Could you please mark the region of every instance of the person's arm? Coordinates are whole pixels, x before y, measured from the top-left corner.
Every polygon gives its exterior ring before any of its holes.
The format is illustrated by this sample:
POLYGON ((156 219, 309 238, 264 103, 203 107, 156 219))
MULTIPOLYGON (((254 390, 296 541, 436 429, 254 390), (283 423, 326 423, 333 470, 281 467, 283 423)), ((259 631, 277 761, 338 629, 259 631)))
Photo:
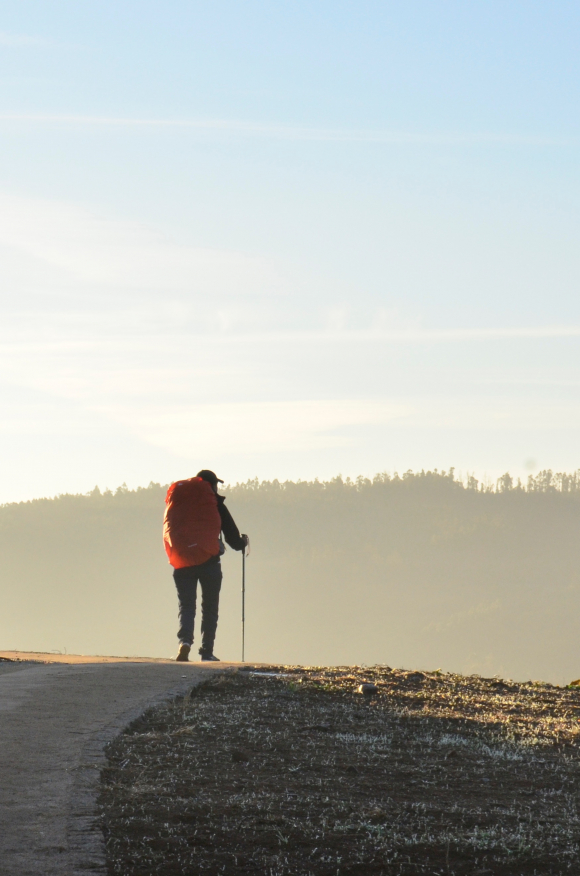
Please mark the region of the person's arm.
POLYGON ((229 511, 223 502, 219 506, 219 510, 221 518, 222 530, 227 544, 233 549, 237 551, 243 550, 247 543, 247 536, 241 535, 229 511))

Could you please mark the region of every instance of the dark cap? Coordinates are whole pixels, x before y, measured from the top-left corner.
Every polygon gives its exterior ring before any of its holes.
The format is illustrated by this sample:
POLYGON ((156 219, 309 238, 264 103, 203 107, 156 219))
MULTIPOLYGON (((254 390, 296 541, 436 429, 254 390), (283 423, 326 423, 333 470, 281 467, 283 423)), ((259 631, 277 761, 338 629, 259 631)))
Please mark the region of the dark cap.
POLYGON ((218 478, 214 472, 210 470, 200 470, 196 476, 201 478, 206 481, 212 484, 223 483, 225 482, 218 478))

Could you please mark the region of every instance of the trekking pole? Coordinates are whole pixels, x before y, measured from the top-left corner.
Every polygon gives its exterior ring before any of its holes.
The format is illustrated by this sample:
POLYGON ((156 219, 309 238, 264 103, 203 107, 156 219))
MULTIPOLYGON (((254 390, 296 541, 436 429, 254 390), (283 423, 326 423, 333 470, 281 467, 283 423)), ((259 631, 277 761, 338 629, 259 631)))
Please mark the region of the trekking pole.
POLYGON ((246 557, 245 552, 245 546, 242 555, 242 659, 241 657, 242 662, 245 662, 245 561, 246 557))
POLYGON ((245 662, 245 571, 246 549, 249 551, 249 540, 246 535, 247 543, 242 552, 242 655, 241 662, 245 662))

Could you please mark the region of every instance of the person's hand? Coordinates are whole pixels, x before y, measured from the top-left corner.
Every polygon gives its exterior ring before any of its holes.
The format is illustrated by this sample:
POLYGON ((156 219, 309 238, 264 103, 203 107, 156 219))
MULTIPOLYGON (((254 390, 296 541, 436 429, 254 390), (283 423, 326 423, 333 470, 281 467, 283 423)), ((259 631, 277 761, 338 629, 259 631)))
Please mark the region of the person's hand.
POLYGON ((241 537, 244 542, 244 547, 247 547, 249 544, 249 537, 247 534, 243 534, 242 532, 241 537))

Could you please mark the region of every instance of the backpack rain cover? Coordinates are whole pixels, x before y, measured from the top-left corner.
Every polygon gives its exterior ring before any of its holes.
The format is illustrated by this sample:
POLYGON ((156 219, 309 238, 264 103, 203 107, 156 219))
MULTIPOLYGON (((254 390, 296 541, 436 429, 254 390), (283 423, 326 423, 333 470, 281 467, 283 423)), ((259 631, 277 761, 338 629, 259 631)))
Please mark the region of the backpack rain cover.
POLYGON ((220 554, 219 538, 221 530, 221 519, 218 508, 217 497, 209 483, 198 476, 171 484, 166 495, 166 505, 163 528, 163 540, 169 563, 175 568, 180 568, 197 565, 205 562, 212 557, 220 554))

